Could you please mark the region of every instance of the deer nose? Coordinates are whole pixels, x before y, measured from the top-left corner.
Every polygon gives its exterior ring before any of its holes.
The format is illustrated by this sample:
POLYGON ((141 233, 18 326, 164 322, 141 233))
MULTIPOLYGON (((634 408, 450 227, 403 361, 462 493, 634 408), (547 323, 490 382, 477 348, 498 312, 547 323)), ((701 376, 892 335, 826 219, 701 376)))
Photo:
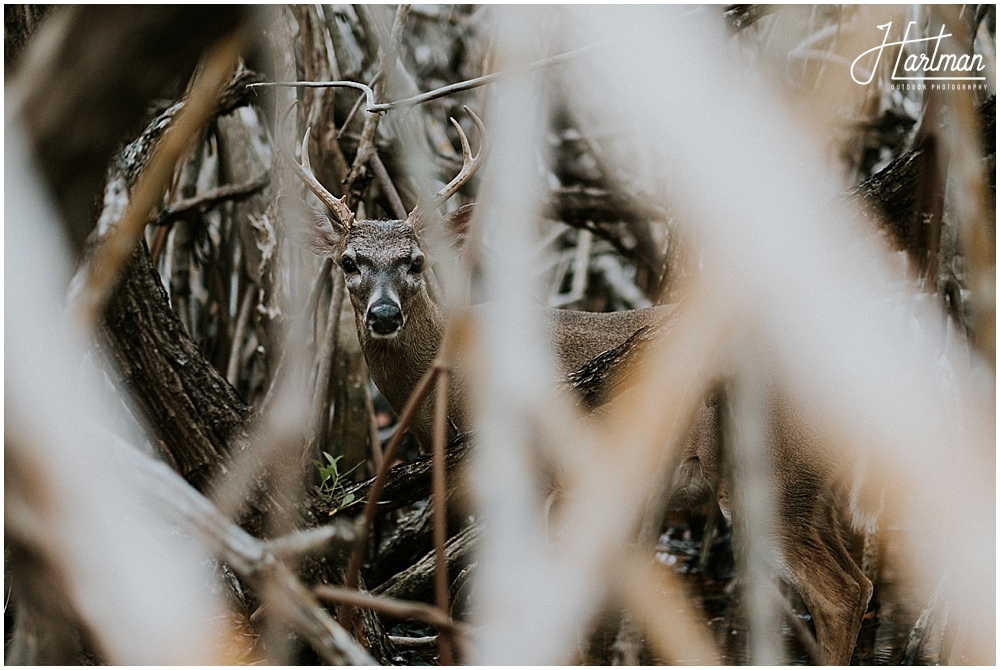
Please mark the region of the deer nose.
POLYGON ((403 325, 403 315, 397 304, 388 300, 376 302, 369 310, 366 319, 366 325, 372 333, 382 336, 389 336, 395 333, 401 329, 403 325))

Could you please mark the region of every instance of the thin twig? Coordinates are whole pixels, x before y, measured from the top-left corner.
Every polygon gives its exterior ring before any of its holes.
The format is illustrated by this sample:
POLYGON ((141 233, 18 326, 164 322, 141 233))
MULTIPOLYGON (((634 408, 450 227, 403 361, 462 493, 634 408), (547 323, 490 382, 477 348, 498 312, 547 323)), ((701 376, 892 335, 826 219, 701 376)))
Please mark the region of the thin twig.
POLYGON ((197 210, 205 211, 213 208, 222 202, 231 199, 235 200, 252 195, 265 187, 270 181, 270 172, 264 172, 259 177, 244 184, 229 184, 221 186, 206 192, 201 195, 180 201, 164 209, 150 224, 159 226, 170 223, 177 219, 197 210))
POLYGON ((410 637, 393 636, 389 635, 388 637, 391 643, 398 649, 423 649, 435 647, 438 642, 438 636, 410 637))
MULTIPOLYGON (((379 77, 374 86, 372 103, 381 97, 387 85, 389 69, 394 65, 402 35, 402 30, 410 5, 400 4, 397 8, 388 42, 384 46, 379 68, 379 77)), ((346 181, 346 190, 350 199, 354 184, 359 178, 364 167, 370 160, 374 152, 375 139, 379 118, 379 114, 370 113, 365 120, 355 158, 346 181)))
POLYGON ((246 286, 245 291, 238 314, 227 366, 226 378, 229 383, 235 387, 237 381, 242 339, 249 319, 250 310, 257 287, 255 283, 249 282, 246 286))
POLYGON ((342 272, 337 268, 330 267, 333 272, 333 286, 327 316, 327 324, 322 345, 317 351, 315 365, 318 367, 313 394, 310 419, 316 440, 315 445, 319 450, 325 446, 325 437, 329 411, 329 392, 332 370, 338 347, 338 336, 345 284, 342 272))
POLYGON ((494 82, 502 77, 521 72, 528 72, 547 67, 564 63, 592 50, 599 45, 590 45, 585 47, 530 63, 523 68, 519 68, 503 72, 495 73, 445 86, 426 93, 397 101, 387 103, 375 104, 369 108, 369 112, 378 113, 417 105, 456 93, 480 87, 494 82))
POLYGON ((775 584, 771 581, 774 591, 774 598, 781 612, 792 631, 809 656, 812 663, 818 666, 828 665, 822 652, 815 638, 802 622, 788 601, 780 592, 775 584))
MULTIPOLYGON (((449 612, 448 583, 448 573, 445 552, 447 513, 446 478, 445 469, 445 447, 447 427, 449 372, 447 368, 442 365, 439 370, 436 382, 437 386, 433 432, 433 488, 435 567, 435 590, 437 607, 443 612, 449 612)), ((450 636, 443 633, 440 637, 439 656, 441 665, 451 665, 453 661, 450 636)))
POLYGON ((404 620, 413 619, 430 624, 459 641, 463 639, 461 626, 445 613, 436 607, 423 603, 409 601, 383 596, 377 596, 345 587, 338 587, 327 585, 314 586, 314 593, 322 600, 347 606, 343 609, 358 607, 367 608, 385 615, 404 620))
POLYGON ((408 214, 396 189, 378 153, 377 149, 373 149, 370 162, 380 187, 386 197, 389 201, 395 215, 398 219, 405 220, 408 214))
POLYGON ((289 535, 263 542, 263 550, 271 553, 277 558, 292 558, 315 552, 336 545, 342 548, 350 547, 355 543, 360 535, 360 523, 355 523, 354 529, 342 524, 336 523, 295 532, 289 535))
POLYGON ((375 103, 375 95, 372 89, 364 84, 348 81, 318 82, 303 81, 285 82, 268 82, 251 84, 247 87, 308 87, 312 88, 329 87, 349 87, 364 91, 367 104, 366 111, 373 114, 383 113, 391 110, 411 107, 450 95, 484 86, 495 82, 505 76, 520 72, 528 72, 547 67, 561 64, 590 51, 600 45, 591 45, 582 48, 533 62, 522 68, 490 74, 444 86, 422 94, 391 102, 375 103))
POLYGON ((345 277, 339 267, 335 263, 334 268, 335 278, 334 285, 335 299, 331 301, 331 306, 336 305, 336 311, 327 315, 328 328, 333 328, 333 343, 329 350, 329 370, 327 374, 326 386, 323 392, 319 429, 317 433, 317 439, 323 439, 316 444, 325 444, 330 432, 330 412, 333 399, 334 387, 338 380, 333 373, 333 367, 340 354, 340 335, 342 324, 343 304, 346 290, 345 277))
MULTIPOLYGON (((354 116, 360 108, 362 101, 367 100, 367 95, 364 94, 358 97, 344 121, 341 128, 336 132, 336 139, 339 141, 347 129, 354 116)), ((374 86, 381 77, 381 73, 376 73, 369 86, 374 86)))
MULTIPOLYGON (((369 493, 364 510, 364 541, 358 544, 351 556, 345 580, 345 588, 357 590, 361 567, 367 547, 377 508, 388 474, 404 435, 422 402, 429 391, 439 371, 437 365, 432 365, 425 373, 401 414, 396 430, 386 450, 382 466, 377 475, 369 493)), ((350 630, 354 611, 348 606, 341 611, 340 620, 342 627, 350 630)))

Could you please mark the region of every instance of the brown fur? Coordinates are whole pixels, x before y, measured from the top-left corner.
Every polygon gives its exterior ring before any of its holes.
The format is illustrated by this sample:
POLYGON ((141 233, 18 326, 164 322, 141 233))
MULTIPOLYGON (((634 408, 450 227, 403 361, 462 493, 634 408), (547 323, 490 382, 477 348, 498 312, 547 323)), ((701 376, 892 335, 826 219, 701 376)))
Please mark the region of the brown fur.
MULTIPOLYGON (((816 442, 817 432, 802 422, 787 400, 774 392, 768 402, 770 445, 779 510, 777 522, 784 577, 798 590, 814 619, 819 644, 829 664, 848 664, 873 586, 848 553, 844 540, 847 529, 840 473, 816 442)), ((412 258, 424 253, 410 221, 358 221, 348 230, 301 203, 283 203, 283 208, 311 231, 306 246, 331 255, 338 264, 346 254, 354 260, 360 270, 347 276, 361 346, 374 382, 398 413, 435 357, 444 329, 442 310, 430 299, 422 274, 408 271, 412 258), (372 292, 389 285, 396 295, 404 319, 402 328, 390 339, 374 337, 365 322, 372 292)), ((657 327, 669 321, 670 306, 600 314, 547 309, 550 336, 562 371, 590 409, 603 404, 618 382, 616 372, 657 327)), ((696 417, 691 436, 674 479, 673 506, 698 506, 714 495, 725 515, 731 518, 729 483, 721 460, 717 404, 706 404, 696 417)), ((469 428, 460 378, 454 377, 451 388, 448 416, 459 431, 469 428)), ((424 448, 430 446, 432 399, 426 400, 410 428, 424 448)))
MULTIPOLYGON (((797 590, 813 617, 817 640, 826 662, 832 665, 848 665, 873 588, 848 551, 847 540, 851 537, 854 513, 848 501, 848 469, 834 461, 818 441, 819 432, 802 421, 802 416, 779 391, 772 389, 767 403, 770 459, 777 507, 776 528, 782 559, 780 569, 783 577, 797 590)), ((727 519, 732 518, 729 478, 725 468, 720 447, 719 405, 706 404, 699 412, 674 480, 674 490, 669 505, 674 510, 702 506, 711 491, 727 519)))

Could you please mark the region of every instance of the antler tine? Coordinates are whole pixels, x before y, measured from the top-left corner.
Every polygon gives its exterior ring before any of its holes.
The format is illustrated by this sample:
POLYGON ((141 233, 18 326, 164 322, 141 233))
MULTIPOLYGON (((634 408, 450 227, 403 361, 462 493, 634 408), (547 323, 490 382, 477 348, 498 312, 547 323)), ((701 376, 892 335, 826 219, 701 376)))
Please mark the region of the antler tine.
POLYGON ((471 148, 467 137, 460 125, 454 118, 449 119, 458 133, 463 152, 463 167, 455 178, 433 196, 431 200, 433 207, 438 207, 454 194, 472 177, 482 164, 485 155, 486 139, 485 126, 479 117, 468 107, 464 106, 464 110, 470 115, 478 129, 480 136, 480 149, 476 155, 472 156, 471 148))
POLYGON ((343 198, 336 198, 318 181, 312 170, 308 153, 308 138, 312 127, 306 129, 303 139, 301 152, 302 164, 297 161, 282 148, 283 152, 297 174, 307 186, 331 211, 336 219, 344 228, 350 230, 355 220, 355 215, 346 204, 343 198))

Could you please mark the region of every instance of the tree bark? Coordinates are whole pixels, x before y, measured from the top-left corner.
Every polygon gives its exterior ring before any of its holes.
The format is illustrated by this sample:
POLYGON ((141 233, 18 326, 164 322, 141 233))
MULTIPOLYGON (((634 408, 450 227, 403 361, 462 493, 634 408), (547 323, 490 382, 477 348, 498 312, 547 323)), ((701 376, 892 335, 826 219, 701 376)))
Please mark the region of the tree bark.
POLYGON ((96 219, 94 206, 112 156, 123 139, 140 131, 151 100, 157 96, 178 97, 205 47, 236 28, 246 17, 247 9, 234 5, 193 6, 189 5, 81 5, 56 9, 43 27, 51 40, 44 49, 32 50, 29 43, 16 78, 8 92, 25 120, 51 190, 60 208, 72 246, 79 255, 96 219))
MULTIPOLYGON (((429 552, 419 561, 409 568, 395 575, 373 591, 374 594, 409 600, 418 600, 433 603, 434 593, 435 565, 434 552, 429 552)), ((476 525, 472 525, 448 541, 445 547, 445 553, 449 574, 456 575, 461 566, 468 562, 478 545, 480 531, 476 525)))
POLYGON ((148 426, 160 451, 181 475, 202 492, 231 454, 248 446, 250 427, 257 413, 244 403, 224 378, 203 356, 169 305, 168 297, 152 265, 146 245, 143 241, 135 250, 132 261, 112 296, 101 329, 104 348, 113 360, 148 426))

